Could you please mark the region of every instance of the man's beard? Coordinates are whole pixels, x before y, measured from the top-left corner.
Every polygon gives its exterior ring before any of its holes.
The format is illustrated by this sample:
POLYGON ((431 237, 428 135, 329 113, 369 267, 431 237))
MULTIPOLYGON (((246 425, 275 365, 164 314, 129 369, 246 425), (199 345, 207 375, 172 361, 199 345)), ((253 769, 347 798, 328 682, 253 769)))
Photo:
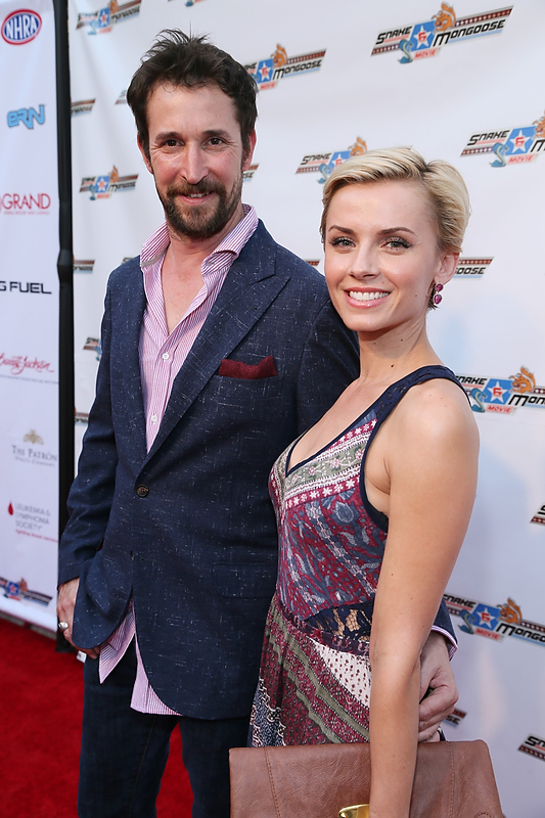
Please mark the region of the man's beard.
POLYGON ((171 185, 167 190, 165 199, 158 191, 159 197, 163 205, 167 222, 172 230, 180 236, 192 239, 208 239, 221 232, 234 214, 241 200, 242 182, 242 173, 234 183, 230 196, 222 183, 203 180, 196 184, 171 185), (180 195, 205 194, 215 193, 219 196, 215 207, 211 212, 208 205, 200 206, 188 206, 184 213, 175 198, 180 195))

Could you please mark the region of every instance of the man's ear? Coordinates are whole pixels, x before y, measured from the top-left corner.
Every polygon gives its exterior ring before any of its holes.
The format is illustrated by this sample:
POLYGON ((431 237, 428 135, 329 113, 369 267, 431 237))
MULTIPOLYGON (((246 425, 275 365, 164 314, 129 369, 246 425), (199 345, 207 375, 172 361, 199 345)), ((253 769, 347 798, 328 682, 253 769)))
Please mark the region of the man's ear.
POLYGON ((257 136, 255 130, 249 135, 248 142, 249 144, 248 148, 243 157, 242 169, 243 171, 248 170, 251 164, 257 140, 257 136))
POLYGON ((149 157, 146 153, 142 143, 140 135, 137 135, 137 143, 143 159, 147 169, 153 175, 153 171, 149 157))

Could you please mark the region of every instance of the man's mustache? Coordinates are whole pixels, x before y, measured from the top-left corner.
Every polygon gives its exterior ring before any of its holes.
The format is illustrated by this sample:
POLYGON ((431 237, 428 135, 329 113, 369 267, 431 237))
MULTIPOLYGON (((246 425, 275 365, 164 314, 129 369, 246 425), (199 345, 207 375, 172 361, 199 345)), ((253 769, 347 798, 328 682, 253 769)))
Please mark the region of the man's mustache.
POLYGON ((196 184, 175 185, 171 186, 167 189, 167 196, 169 199, 180 195, 185 196, 199 194, 217 193, 221 195, 224 191, 223 187, 220 183, 202 180, 202 181, 196 184))

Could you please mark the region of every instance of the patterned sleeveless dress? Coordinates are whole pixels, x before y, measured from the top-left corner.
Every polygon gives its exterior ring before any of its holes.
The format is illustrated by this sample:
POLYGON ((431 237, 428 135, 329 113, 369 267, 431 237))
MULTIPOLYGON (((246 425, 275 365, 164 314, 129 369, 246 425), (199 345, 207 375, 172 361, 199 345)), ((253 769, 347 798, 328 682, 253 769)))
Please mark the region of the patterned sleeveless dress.
POLYGON ((373 606, 387 536, 387 518, 370 504, 365 492, 363 476, 367 450, 379 428, 411 386, 439 377, 458 382, 452 372, 441 365, 420 368, 390 386, 354 423, 318 453, 290 468, 290 456, 297 440, 277 460, 270 475, 270 492, 275 507, 279 533, 279 561, 277 587, 267 618, 259 680, 252 708, 249 741, 251 746, 368 742, 370 685, 369 644, 373 606))

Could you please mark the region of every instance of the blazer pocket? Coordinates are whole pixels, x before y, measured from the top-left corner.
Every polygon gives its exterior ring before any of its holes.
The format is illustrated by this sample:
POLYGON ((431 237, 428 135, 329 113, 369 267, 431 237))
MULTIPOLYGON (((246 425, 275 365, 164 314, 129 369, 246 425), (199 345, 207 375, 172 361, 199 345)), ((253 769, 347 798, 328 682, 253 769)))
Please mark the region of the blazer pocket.
POLYGON ((216 588, 219 595, 224 597, 241 598, 257 598, 262 597, 271 599, 275 592, 277 572, 277 565, 275 560, 274 564, 260 563, 245 563, 241 564, 229 563, 216 563, 213 568, 213 575, 216 588))
POLYGON ((277 373, 273 356, 269 355, 256 364, 250 364, 230 359, 222 359, 218 373, 219 376, 251 380, 267 378, 277 376, 277 373))

